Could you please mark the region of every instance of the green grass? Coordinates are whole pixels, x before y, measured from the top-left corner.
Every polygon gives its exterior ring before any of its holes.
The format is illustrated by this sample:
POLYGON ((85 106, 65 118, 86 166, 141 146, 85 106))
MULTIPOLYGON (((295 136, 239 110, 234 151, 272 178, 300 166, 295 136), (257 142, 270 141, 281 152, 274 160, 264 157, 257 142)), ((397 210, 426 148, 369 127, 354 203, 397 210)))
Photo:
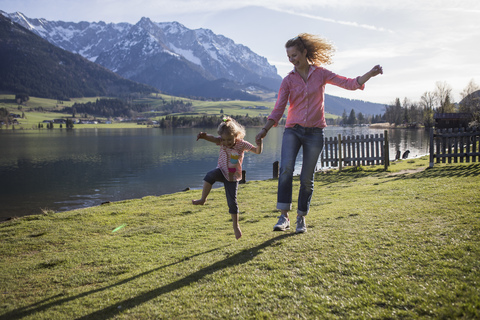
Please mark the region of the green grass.
MULTIPOLYGON (((394 319, 398 318, 471 319, 480 318, 480 163, 471 163, 428 166, 428 158, 394 162, 387 173, 380 166, 317 173, 310 213, 307 218, 308 233, 297 235, 292 231, 272 232, 278 213, 275 209, 276 180, 252 181, 239 187, 240 222, 244 237, 235 241, 223 189, 214 189, 205 206, 192 206, 191 200, 199 197, 200 190, 112 203, 85 209, 20 218, 0 224, 0 295, 0 319, 238 319, 326 318, 331 319, 394 319), (115 228, 124 224, 124 228, 112 233, 115 228)), ((298 179, 294 180, 294 192, 298 191, 298 179)))
MULTIPOLYGON (((252 117, 263 116, 270 114, 276 102, 268 101, 207 101, 195 100, 161 94, 152 94, 148 97, 136 100, 135 102, 142 103, 148 103, 154 108, 158 106, 162 106, 162 99, 167 101, 174 100, 182 100, 192 103, 193 111, 186 113, 170 114, 176 116, 186 116, 221 115, 222 110, 225 115, 244 116, 248 115, 252 117), (269 109, 251 109, 257 106, 263 106, 269 109)), ((64 101, 59 105, 57 100, 31 97, 24 107, 20 111, 17 104, 14 99, 15 95, 0 95, 0 108, 6 108, 9 112, 19 114, 24 113, 25 119, 18 119, 20 125, 10 126, 8 129, 24 130, 29 129, 38 129, 38 124, 46 120, 51 120, 72 115, 55 112, 66 106, 71 106, 75 103, 83 103, 96 101, 100 97, 86 98, 73 98, 69 101, 64 101), (33 110, 41 106, 45 111, 39 112, 33 110)), ((135 128, 148 127, 145 125, 139 125, 135 122, 130 123, 93 124, 75 124, 74 129, 91 128, 135 128)), ((328 119, 337 119, 339 116, 326 113, 325 116, 328 119)), ((59 129, 61 125, 55 124, 54 128, 59 129)), ((163 118, 159 116, 151 119, 153 120, 163 118)), ((0 129, 7 129, 5 126, 0 126, 0 129)), ((99 120, 107 120, 104 118, 98 117, 99 120)), ((146 112, 147 117, 149 112, 146 112)))
MULTIPOLYGON (((43 122, 45 120, 51 120, 59 118, 62 118, 67 115, 54 111, 59 110, 66 106, 71 106, 75 103, 83 103, 96 101, 97 98, 74 98, 69 101, 65 101, 61 104, 58 104, 58 100, 33 97, 31 97, 24 107, 23 105, 21 110, 19 110, 18 105, 15 101, 15 95, 0 95, 0 108, 6 108, 11 113, 20 114, 24 113, 25 117, 24 119, 18 119, 20 125, 9 126, 9 129, 18 129, 22 130, 29 129, 38 129, 38 124, 43 122), (45 110, 42 112, 34 111, 34 108, 42 107, 45 110)), ((0 126, 1 129, 6 129, 6 126, 0 126)), ((58 124, 54 128, 59 128, 58 124)), ((69 113, 68 116, 72 116, 69 113)))
MULTIPOLYGON (((139 102, 148 103, 153 106, 160 106, 162 99, 167 101, 174 100, 181 100, 192 103, 194 111, 187 114, 190 115, 201 115, 205 114, 210 115, 220 115, 222 110, 223 110, 225 114, 232 115, 241 115, 243 116, 248 115, 252 117, 269 115, 275 106, 275 97, 265 97, 269 99, 265 101, 241 101, 237 100, 229 101, 203 101, 177 97, 161 94, 152 94, 149 98, 136 100, 139 102), (269 109, 255 109, 256 106, 263 106, 269 109)), ((337 119, 339 116, 327 113, 324 115, 328 119, 337 119)))

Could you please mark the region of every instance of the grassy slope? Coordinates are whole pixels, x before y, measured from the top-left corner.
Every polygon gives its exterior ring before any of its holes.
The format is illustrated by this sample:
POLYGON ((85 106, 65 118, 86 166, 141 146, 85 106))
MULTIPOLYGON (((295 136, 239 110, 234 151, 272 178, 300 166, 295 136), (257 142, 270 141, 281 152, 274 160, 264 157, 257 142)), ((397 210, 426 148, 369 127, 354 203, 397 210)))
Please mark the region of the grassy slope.
MULTIPOLYGON (((27 217, 0 224, 0 295, 0 319, 111 319, 138 319, 293 318, 370 319, 413 318, 480 318, 480 196, 480 164, 437 165, 429 170, 426 158, 394 163, 388 173, 378 167, 316 174, 316 188, 307 222, 309 228, 307 234, 295 235, 293 231, 274 233, 272 228, 276 221, 276 181, 251 181, 239 188, 239 200, 243 238, 235 241, 222 189, 214 189, 206 206, 192 206, 190 200, 199 197, 199 190, 113 203, 85 209, 27 217), (128 225, 113 234, 112 229, 124 224, 128 225)), ((293 190, 299 190, 296 179, 293 190)))
MULTIPOLYGON (((200 101, 160 94, 152 94, 150 97, 137 100, 140 103, 148 103, 154 107, 162 105, 161 97, 167 101, 174 100, 183 100, 192 103, 194 111, 184 115, 194 116, 205 115, 220 115, 222 110, 228 115, 248 115, 252 117, 260 116, 264 116, 270 113, 274 106, 274 102, 262 101, 253 102, 249 101, 200 101), (263 106, 269 108, 268 110, 254 109, 248 107, 263 106)), ((30 99, 23 108, 23 112, 25 113, 26 119, 19 119, 20 124, 15 126, 15 129, 36 129, 41 122, 65 116, 70 116, 70 114, 60 114, 52 111, 60 110, 65 106, 72 106, 75 102, 82 103, 96 100, 98 98, 76 98, 69 101, 64 101, 62 105, 57 106, 57 100, 30 97, 30 99), (31 112, 30 108, 42 107, 48 111, 43 112, 31 112)), ((11 113, 22 114, 18 109, 18 105, 14 101, 14 95, 0 95, 0 108, 7 108, 11 113)), ((76 129, 93 127, 100 128, 104 127, 111 128, 139 127, 136 123, 117 123, 113 124, 83 125, 75 125, 76 129)), ((326 118, 338 118, 338 116, 330 114, 326 114, 326 118)), ((173 115, 180 116, 185 114, 175 114, 173 115)), ((59 129, 59 124, 54 127, 59 129)))

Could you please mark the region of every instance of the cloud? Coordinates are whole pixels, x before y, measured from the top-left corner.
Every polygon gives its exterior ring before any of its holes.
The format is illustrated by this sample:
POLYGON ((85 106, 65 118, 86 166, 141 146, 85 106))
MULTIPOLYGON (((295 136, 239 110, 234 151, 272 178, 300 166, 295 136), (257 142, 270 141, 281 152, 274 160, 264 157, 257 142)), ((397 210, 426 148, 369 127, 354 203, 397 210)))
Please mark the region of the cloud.
POLYGON ((291 10, 279 9, 274 9, 274 10, 285 13, 298 16, 321 21, 353 27, 360 28, 377 31, 393 33, 393 31, 382 27, 377 27, 373 25, 363 24, 357 23, 359 22, 347 21, 337 20, 335 19, 318 16, 307 13, 296 12, 291 10))

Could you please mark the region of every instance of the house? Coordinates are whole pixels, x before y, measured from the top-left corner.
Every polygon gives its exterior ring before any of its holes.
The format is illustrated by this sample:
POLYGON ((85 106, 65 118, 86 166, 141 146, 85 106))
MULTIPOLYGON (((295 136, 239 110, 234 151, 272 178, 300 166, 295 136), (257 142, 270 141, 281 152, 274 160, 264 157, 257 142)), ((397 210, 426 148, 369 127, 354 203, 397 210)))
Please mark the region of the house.
POLYGON ((450 128, 467 128, 469 123, 472 121, 472 115, 469 113, 434 113, 435 128, 439 129, 450 128))

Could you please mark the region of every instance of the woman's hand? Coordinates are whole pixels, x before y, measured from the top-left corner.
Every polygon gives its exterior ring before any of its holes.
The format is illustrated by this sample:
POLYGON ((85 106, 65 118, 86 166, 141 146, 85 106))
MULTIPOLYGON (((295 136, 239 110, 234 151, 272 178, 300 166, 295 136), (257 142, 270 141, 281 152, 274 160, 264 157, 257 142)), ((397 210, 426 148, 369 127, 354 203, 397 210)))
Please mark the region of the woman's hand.
POLYGON ((357 78, 357 82, 361 85, 362 85, 367 82, 370 78, 377 76, 379 74, 383 74, 383 69, 380 65, 376 65, 369 71, 362 76, 357 78))
POLYGON ((258 142, 263 140, 266 136, 267 134, 267 130, 264 128, 260 129, 262 130, 256 135, 255 141, 256 141, 258 145, 258 142))
POLYGON ((383 74, 383 68, 379 65, 374 66, 369 72, 371 78, 372 77, 379 75, 377 74, 383 74))
POLYGON ((254 140, 258 141, 261 140, 265 138, 268 132, 272 127, 275 123, 275 121, 271 119, 270 118, 262 128, 260 132, 256 135, 256 139, 254 140))

